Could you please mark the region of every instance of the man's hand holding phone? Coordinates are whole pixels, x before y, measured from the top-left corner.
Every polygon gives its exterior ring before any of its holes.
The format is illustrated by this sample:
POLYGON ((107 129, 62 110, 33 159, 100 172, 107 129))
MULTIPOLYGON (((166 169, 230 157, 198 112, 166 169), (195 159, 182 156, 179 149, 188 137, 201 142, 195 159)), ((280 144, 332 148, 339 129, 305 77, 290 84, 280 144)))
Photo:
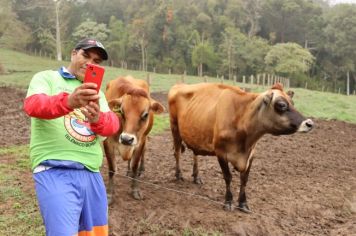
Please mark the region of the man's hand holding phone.
POLYGON ((72 94, 69 95, 68 102, 68 106, 73 109, 77 108, 81 108, 83 114, 87 117, 89 122, 94 123, 99 120, 100 109, 98 101, 99 97, 98 93, 101 85, 104 73, 104 68, 100 66, 92 64, 87 64, 86 73, 84 79, 84 83, 75 89, 72 94))
POLYGON ((79 86, 69 95, 68 100, 68 105, 71 109, 80 108, 85 106, 89 104, 89 102, 94 101, 98 101, 99 97, 98 93, 97 92, 97 85, 93 83, 83 83, 83 84, 79 86))

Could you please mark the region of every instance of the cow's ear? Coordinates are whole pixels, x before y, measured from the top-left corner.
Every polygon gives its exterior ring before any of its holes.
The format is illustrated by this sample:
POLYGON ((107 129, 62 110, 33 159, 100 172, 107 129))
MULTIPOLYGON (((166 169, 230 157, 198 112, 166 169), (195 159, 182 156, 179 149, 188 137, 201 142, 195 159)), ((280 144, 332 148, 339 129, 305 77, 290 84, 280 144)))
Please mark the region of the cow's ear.
POLYGON ((288 92, 287 90, 287 95, 292 99, 294 95, 294 91, 289 90, 288 92))
POLYGON ((163 105, 153 99, 151 99, 151 109, 155 114, 159 114, 165 111, 165 109, 163 105))
POLYGON ((114 112, 118 112, 120 109, 122 102, 122 98, 118 98, 116 99, 110 100, 108 103, 110 109, 114 112))

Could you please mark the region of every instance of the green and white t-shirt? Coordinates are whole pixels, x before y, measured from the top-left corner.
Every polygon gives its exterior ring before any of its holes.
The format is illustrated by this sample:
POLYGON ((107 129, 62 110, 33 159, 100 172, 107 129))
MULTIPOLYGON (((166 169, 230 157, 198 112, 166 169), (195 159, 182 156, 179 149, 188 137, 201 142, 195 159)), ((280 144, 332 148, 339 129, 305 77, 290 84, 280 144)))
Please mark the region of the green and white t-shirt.
MULTIPOLYGON (((86 120, 85 116, 81 112, 79 108, 64 116, 54 119, 40 119, 31 117, 31 130, 30 153, 31 164, 33 169, 43 161, 48 160, 67 160, 82 163, 85 167, 94 172, 98 172, 102 163, 103 155, 100 143, 104 139, 96 134, 90 129, 90 125, 86 120)), ((72 93, 82 82, 76 79, 66 79, 62 77, 58 71, 48 71, 36 73, 31 81, 27 93, 27 97, 36 94, 56 95, 62 92, 72 93)), ((105 112, 110 111, 104 94, 101 90, 99 103, 101 112, 105 112)))

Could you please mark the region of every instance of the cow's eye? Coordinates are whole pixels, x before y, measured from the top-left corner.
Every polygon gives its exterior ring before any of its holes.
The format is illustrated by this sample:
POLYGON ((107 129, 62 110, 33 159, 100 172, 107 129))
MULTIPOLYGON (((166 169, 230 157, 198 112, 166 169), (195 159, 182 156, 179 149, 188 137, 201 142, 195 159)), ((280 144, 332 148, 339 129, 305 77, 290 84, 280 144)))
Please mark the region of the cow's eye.
POLYGON ((125 117, 123 109, 120 107, 121 108, 118 108, 117 112, 124 120, 125 118, 125 117))
POLYGON ((144 121, 148 118, 148 114, 150 114, 148 112, 144 112, 141 116, 141 120, 144 121))
POLYGON ((275 103, 275 109, 280 112, 284 112, 288 110, 288 104, 286 102, 282 101, 279 101, 275 103))

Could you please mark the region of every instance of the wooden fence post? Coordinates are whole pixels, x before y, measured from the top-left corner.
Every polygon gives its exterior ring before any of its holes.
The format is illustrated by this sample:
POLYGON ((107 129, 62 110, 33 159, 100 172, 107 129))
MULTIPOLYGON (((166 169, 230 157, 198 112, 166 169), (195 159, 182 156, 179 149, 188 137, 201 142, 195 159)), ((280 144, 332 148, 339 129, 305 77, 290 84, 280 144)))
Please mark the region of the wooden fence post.
POLYGON ((234 86, 237 82, 237 76, 235 74, 233 77, 233 84, 234 86))
POLYGON ((147 75, 146 79, 149 86, 150 88, 151 84, 151 78, 150 73, 147 73, 147 75))
POLYGON ((222 84, 224 83, 224 75, 222 75, 220 79, 222 84))
POLYGON ((244 75, 243 77, 243 84, 247 83, 246 82, 246 79, 244 75))
POLYGON ((250 77, 250 83, 251 85, 254 84, 254 76, 252 74, 250 77))
POLYGON ((206 74, 203 78, 204 82, 207 83, 207 77, 206 74))
POLYGON ((267 86, 270 86, 271 81, 270 83, 271 78, 270 80, 270 74, 268 74, 267 77, 267 86))

